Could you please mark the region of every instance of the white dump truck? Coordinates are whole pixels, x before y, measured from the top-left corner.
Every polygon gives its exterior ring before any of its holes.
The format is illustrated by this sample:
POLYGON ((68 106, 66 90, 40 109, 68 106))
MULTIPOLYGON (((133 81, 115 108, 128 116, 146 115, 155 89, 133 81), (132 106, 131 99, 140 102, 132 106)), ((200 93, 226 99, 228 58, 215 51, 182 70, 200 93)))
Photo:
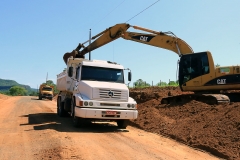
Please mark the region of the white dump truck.
MULTIPOLYGON (((61 73, 57 75, 57 89, 60 91, 58 96, 57 103, 57 114, 61 117, 70 114, 73 120, 74 127, 78 127, 86 125, 86 121, 96 121, 100 120, 113 121, 117 122, 118 127, 124 129, 126 128, 130 119, 136 119, 138 115, 137 107, 137 103, 133 98, 129 97, 129 89, 125 83, 124 76, 124 70, 125 70, 123 66, 112 62, 107 61, 95 60, 89 60, 81 58, 77 58, 69 57, 67 60, 67 68, 61 73)), ((128 81, 131 81, 131 72, 128 68, 128 81)))

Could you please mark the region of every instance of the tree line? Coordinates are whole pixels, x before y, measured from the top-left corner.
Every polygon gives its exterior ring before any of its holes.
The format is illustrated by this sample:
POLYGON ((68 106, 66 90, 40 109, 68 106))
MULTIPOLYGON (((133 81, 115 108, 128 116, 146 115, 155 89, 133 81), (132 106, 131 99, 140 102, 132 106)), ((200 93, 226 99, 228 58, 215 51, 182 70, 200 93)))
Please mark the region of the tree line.
MULTIPOLYGON (((179 85, 178 81, 170 81, 170 79, 168 83, 166 82, 159 81, 161 82, 159 82, 155 85, 154 86, 152 81, 152 84, 146 83, 147 82, 141 79, 139 79, 133 83, 133 87, 138 88, 144 87, 157 86, 161 87, 162 86, 177 86, 179 85)), ((216 64, 215 67, 220 67, 220 64, 216 64)))
MULTIPOLYGON (((2 94, 13 96, 38 96, 39 91, 37 90, 38 91, 31 90, 33 91, 28 91, 28 90, 21 86, 15 85, 16 86, 12 86, 8 91, 0 91, 1 95, 2 94)), ((47 80, 46 83, 41 83, 44 84, 50 85, 54 86, 54 94, 57 94, 58 92, 58 90, 56 88, 56 84, 54 84, 52 80, 47 80)))
POLYGON ((157 84, 153 85, 153 81, 152 84, 150 84, 145 81, 141 79, 139 79, 133 83, 133 87, 138 88, 144 87, 157 86, 161 87, 161 86, 165 87, 163 86, 177 86, 179 85, 178 81, 170 81, 170 79, 168 83, 166 82, 159 81, 157 84))

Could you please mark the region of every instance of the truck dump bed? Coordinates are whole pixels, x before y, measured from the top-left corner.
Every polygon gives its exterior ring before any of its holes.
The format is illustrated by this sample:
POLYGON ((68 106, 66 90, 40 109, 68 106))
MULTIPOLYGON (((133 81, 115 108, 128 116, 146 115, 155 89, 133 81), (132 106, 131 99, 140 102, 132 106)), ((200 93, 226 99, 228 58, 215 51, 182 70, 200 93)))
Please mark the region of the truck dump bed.
POLYGON ((57 75, 57 85, 56 83, 57 90, 62 91, 67 91, 67 73, 68 72, 64 71, 63 72, 57 75))

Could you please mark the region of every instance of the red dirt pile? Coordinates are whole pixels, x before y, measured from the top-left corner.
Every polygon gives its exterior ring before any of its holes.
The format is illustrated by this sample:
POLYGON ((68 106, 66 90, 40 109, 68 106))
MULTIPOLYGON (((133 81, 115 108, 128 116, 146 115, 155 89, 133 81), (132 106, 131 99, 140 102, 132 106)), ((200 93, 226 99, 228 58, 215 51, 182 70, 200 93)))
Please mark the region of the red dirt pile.
POLYGON ((138 104, 139 117, 135 120, 131 120, 131 124, 147 131, 163 135, 171 138, 191 146, 208 152, 221 158, 232 160, 240 159, 240 102, 236 102, 228 104, 216 105, 210 105, 193 100, 187 103, 171 104, 160 104, 161 98, 166 97, 171 93, 171 95, 178 95, 183 94, 178 87, 167 87, 163 88, 157 87, 151 87, 143 89, 130 89, 130 96, 136 100, 138 104))

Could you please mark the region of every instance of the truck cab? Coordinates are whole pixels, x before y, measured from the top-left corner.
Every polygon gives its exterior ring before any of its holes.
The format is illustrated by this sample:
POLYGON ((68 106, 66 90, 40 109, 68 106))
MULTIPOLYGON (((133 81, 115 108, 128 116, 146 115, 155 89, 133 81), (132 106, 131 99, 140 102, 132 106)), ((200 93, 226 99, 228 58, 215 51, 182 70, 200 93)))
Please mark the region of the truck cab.
MULTIPOLYGON (((116 121, 119 128, 126 128, 129 119, 136 119, 138 114, 136 101, 133 98, 129 97, 129 90, 127 86, 125 81, 124 70, 125 70, 123 66, 113 62, 97 60, 88 60, 80 58, 69 58, 68 61, 66 70, 57 76, 57 89, 61 91, 58 97, 58 115, 62 116, 68 113, 72 116, 75 127, 76 126, 82 125, 84 120, 102 120, 109 120, 116 121)), ((128 80, 131 80, 131 72, 128 72, 128 80)))

